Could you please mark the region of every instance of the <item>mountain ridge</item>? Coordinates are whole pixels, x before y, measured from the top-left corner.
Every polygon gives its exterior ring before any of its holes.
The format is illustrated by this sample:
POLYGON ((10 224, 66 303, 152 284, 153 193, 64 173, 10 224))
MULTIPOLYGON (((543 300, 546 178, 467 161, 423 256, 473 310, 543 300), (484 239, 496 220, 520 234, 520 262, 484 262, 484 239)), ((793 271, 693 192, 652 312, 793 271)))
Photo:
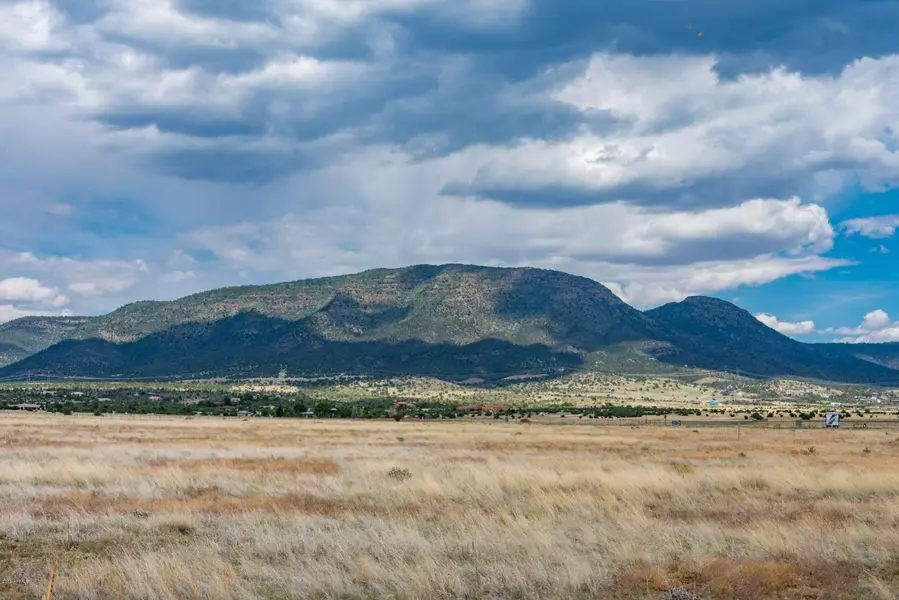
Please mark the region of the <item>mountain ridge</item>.
POLYGON ((739 369, 746 374, 776 375, 838 380, 877 380, 894 381, 898 378, 883 371, 888 366, 859 358, 850 352, 839 352, 827 344, 806 344, 793 339, 765 325, 744 309, 721 299, 695 296, 676 303, 671 303, 646 311, 647 315, 668 325, 674 336, 668 339, 679 349, 691 348, 690 358, 697 366, 714 369, 722 365, 729 370, 739 369))
POLYGON ((606 287, 590 279, 550 270, 450 264, 369 270, 353 274, 264 285, 217 288, 167 302, 147 301, 128 304, 106 315, 87 319, 57 341, 0 370, 0 377, 15 377, 32 370, 55 375, 132 377, 190 375, 273 376, 282 369, 305 374, 368 373, 490 377, 494 375, 577 368, 612 369, 623 360, 640 362, 645 368, 663 370, 685 366, 720 370, 738 368, 764 376, 780 375, 892 383, 899 380, 899 349, 879 352, 875 360, 859 358, 852 351, 798 342, 770 329, 741 308, 720 299, 697 296, 642 312, 626 304, 606 287))
POLYGON ((91 320, 91 317, 79 317, 69 316, 55 317, 27 316, 0 324, 0 367, 14 363, 47 348, 64 339, 74 331, 91 320))

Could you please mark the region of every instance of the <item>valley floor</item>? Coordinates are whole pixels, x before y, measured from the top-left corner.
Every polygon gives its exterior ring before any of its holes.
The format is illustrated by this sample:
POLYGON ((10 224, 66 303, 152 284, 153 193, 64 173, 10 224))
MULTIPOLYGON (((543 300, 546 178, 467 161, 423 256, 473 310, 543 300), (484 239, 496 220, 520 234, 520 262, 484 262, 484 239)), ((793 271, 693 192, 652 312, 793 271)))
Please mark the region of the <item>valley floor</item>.
POLYGON ((894 431, 742 429, 739 440, 730 428, 614 427, 455 421, 411 422, 185 418, 93 417, 0 413, 0 598, 40 598, 52 567, 57 568, 55 599, 203 599, 373 598, 567 598, 660 599, 676 587, 706 599, 899 598, 899 442, 894 431))

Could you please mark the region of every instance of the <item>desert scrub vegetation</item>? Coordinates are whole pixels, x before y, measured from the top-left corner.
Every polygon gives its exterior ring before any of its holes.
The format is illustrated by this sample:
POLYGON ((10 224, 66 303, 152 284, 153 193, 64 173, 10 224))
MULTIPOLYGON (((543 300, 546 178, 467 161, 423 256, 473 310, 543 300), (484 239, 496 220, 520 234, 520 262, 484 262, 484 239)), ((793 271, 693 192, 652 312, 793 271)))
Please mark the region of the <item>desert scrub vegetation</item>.
POLYGON ((107 416, 103 419, 0 413, 0 598, 37 599, 45 593, 50 569, 56 567, 54 599, 288 599, 605 598, 616 600, 677 598, 728 599, 888 599, 899 595, 899 442, 875 430, 745 430, 738 441, 730 429, 635 428, 457 421, 432 422, 192 419, 107 416), (394 470, 415 474, 403 480, 387 475, 394 470))
POLYGON ((397 481, 403 482, 408 480, 412 478, 412 474, 410 470, 406 468, 397 467, 393 467, 388 471, 387 475, 391 478, 397 481))

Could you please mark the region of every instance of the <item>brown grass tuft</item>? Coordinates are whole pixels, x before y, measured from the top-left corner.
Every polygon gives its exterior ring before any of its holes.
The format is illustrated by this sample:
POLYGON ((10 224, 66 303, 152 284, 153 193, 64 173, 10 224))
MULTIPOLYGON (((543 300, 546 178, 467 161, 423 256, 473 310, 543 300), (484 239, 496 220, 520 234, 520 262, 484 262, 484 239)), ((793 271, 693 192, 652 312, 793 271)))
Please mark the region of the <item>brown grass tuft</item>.
POLYGON ((261 474, 272 473, 283 473, 299 475, 333 475, 340 471, 340 466, 336 461, 330 458, 311 458, 291 460, 270 458, 266 459, 230 458, 228 459, 202 459, 184 460, 160 459, 148 461, 147 465, 150 469, 163 468, 175 468, 186 471, 198 473, 204 473, 214 471, 253 471, 261 474))

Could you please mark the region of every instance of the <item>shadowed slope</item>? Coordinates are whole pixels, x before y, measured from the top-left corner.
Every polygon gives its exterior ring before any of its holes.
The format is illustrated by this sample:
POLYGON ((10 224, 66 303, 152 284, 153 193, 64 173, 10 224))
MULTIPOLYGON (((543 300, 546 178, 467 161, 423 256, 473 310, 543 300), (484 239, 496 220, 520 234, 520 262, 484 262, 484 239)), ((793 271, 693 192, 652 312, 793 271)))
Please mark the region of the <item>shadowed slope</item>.
POLYGON ((664 360, 678 362, 702 368, 740 370, 749 375, 764 376, 795 376, 853 382, 899 383, 899 372, 857 358, 848 353, 840 353, 827 344, 804 344, 781 334, 760 322, 748 312, 726 301, 705 297, 690 297, 679 303, 670 303, 645 313, 669 330, 669 340, 675 349, 664 360))
POLYGON ((291 322, 246 312, 217 322, 179 325, 133 342, 117 344, 103 340, 66 340, 18 363, 1 375, 26 371, 54 375, 77 375, 97 377, 144 377, 275 376, 283 367, 294 373, 322 375, 350 374, 401 375, 424 374, 449 378, 497 378, 523 372, 543 372, 560 368, 578 368, 583 358, 572 352, 555 352, 543 345, 524 346, 497 339, 480 340, 469 344, 429 343, 418 340, 328 341, 314 331, 309 320, 291 322))

